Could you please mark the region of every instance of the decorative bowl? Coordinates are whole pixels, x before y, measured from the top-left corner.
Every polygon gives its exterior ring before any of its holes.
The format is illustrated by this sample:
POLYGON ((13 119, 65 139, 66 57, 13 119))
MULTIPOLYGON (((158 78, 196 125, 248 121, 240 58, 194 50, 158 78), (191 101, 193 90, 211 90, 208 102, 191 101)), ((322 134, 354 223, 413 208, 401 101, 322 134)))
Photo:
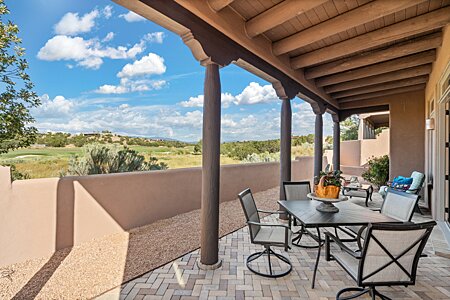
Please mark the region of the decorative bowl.
POLYGON ((313 200, 320 201, 321 203, 316 208, 318 211, 328 213, 335 213, 339 211, 339 208, 333 205, 333 203, 342 202, 340 201, 345 201, 349 198, 340 194, 338 198, 325 198, 319 197, 314 193, 308 193, 307 197, 313 200))

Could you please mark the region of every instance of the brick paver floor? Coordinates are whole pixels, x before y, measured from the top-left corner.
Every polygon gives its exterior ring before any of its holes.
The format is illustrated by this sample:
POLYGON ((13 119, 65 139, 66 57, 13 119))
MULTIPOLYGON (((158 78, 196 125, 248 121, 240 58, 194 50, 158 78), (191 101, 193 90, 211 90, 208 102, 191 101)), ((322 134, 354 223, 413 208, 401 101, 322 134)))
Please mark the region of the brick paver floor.
MULTIPOLYGON (((315 289, 311 289, 311 281, 317 250, 294 247, 287 253, 280 249, 275 250, 288 256, 292 262, 293 270, 289 275, 276 279, 269 279, 254 274, 245 267, 245 259, 252 253, 261 250, 261 246, 250 244, 248 229, 246 227, 224 237, 220 241, 220 258, 224 264, 220 269, 208 271, 200 270, 197 265, 199 258, 199 249, 187 254, 182 257, 129 282, 116 289, 104 294, 99 298, 107 299, 218 299, 335 299, 336 292, 345 287, 355 286, 354 282, 336 262, 326 262, 323 256, 320 261, 315 289)), ((450 299, 450 259, 435 255, 433 244, 433 238, 428 243, 425 251, 429 256, 420 260, 416 285, 408 287, 390 287, 380 288, 381 292, 394 299, 450 299)), ((272 215, 265 218, 267 222, 276 222, 276 216, 272 215)), ((371 206, 378 206, 382 202, 378 198, 371 202, 371 206)), ((428 218, 417 215, 413 221, 422 221, 428 218)), ((432 235, 438 237, 439 228, 435 228, 437 235, 432 235)), ((360 204, 358 199, 350 200, 360 204)))

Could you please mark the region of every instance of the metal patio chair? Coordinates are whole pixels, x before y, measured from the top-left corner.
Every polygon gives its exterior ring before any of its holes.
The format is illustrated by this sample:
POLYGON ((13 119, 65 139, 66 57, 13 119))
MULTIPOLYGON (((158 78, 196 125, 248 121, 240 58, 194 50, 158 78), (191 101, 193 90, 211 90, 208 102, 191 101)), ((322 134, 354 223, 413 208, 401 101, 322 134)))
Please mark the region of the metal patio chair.
POLYGON ((419 259, 433 228, 437 223, 432 221, 427 223, 417 224, 369 224, 366 234, 361 254, 357 255, 344 244, 339 239, 329 232, 325 232, 326 250, 326 260, 336 260, 341 267, 356 281, 358 287, 353 287, 341 289, 336 296, 337 300, 353 299, 369 293, 374 300, 377 296, 382 299, 391 299, 375 289, 379 286, 407 286, 415 284, 417 270, 419 259), (340 249, 330 254, 330 239, 334 241, 340 249), (355 293, 344 297, 344 294, 353 292, 355 293))
MULTIPOLYGON (((312 200, 306 196, 311 192, 310 181, 300 181, 298 182, 283 182, 283 187, 285 195, 287 201, 292 200, 297 200, 308 201, 312 200)), ((300 243, 301 239, 304 234, 312 236, 314 234, 304 228, 303 224, 300 224, 301 229, 296 232, 293 232, 294 238, 293 236, 292 244, 299 247, 308 248, 315 248, 319 247, 319 244, 315 245, 305 245, 300 243)), ((296 218, 293 219, 294 226, 298 226, 296 218)), ((322 243, 320 246, 324 245, 322 243)))
POLYGON ((255 203, 252 193, 250 189, 246 189, 238 195, 247 221, 250 235, 251 243, 261 245, 265 248, 263 251, 251 254, 247 259, 246 264, 249 270, 256 274, 266 277, 275 278, 286 275, 291 272, 292 268, 290 260, 286 257, 273 251, 270 247, 283 247, 287 252, 290 247, 291 243, 292 232, 287 225, 279 224, 261 223, 259 215, 259 212, 266 213, 286 213, 281 211, 272 211, 258 210, 255 203), (252 267, 251 263, 259 258, 267 255, 269 273, 260 272, 252 267), (281 262, 280 267, 284 264, 288 266, 287 270, 277 272, 273 269, 273 265, 271 261, 271 257, 277 259, 281 262))
MULTIPOLYGON (((405 222, 410 222, 414 213, 414 209, 419 199, 418 195, 393 190, 389 190, 380 209, 371 209, 380 212, 380 213, 392 218, 405 222)), ((355 240, 358 244, 359 251, 361 249, 361 239, 364 238, 367 227, 365 226, 347 226, 346 228, 350 230, 354 235, 355 240)))

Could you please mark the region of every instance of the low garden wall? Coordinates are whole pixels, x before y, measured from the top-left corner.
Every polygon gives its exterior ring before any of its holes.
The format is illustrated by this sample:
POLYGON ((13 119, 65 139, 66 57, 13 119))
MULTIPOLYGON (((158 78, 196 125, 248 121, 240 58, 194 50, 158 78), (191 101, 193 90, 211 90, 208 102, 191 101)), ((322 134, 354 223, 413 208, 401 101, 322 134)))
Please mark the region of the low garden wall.
MULTIPOLYGON (((0 167, 0 267, 6 265, 32 258, 50 255, 56 250, 77 245, 83 242, 106 235, 124 231, 200 208, 201 198, 201 168, 192 168, 157 171, 42 179, 22 180, 10 182, 9 168, 0 167)), ((236 199, 239 192, 250 186, 254 193, 279 186, 279 163, 225 165, 221 167, 221 179, 220 198, 222 202, 236 199)), ((292 180, 312 180, 313 157, 302 157, 292 162, 292 180)))

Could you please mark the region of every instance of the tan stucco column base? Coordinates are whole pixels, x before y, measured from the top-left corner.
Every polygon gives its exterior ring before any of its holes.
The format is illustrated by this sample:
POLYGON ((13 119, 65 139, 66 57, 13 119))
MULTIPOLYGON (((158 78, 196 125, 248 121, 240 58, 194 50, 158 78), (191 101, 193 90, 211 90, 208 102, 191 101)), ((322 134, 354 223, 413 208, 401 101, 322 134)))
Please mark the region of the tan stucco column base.
POLYGON ((222 261, 220 258, 219 261, 216 263, 212 265, 206 265, 204 264, 199 261, 197 263, 198 267, 202 270, 214 270, 220 268, 222 265, 222 261))

